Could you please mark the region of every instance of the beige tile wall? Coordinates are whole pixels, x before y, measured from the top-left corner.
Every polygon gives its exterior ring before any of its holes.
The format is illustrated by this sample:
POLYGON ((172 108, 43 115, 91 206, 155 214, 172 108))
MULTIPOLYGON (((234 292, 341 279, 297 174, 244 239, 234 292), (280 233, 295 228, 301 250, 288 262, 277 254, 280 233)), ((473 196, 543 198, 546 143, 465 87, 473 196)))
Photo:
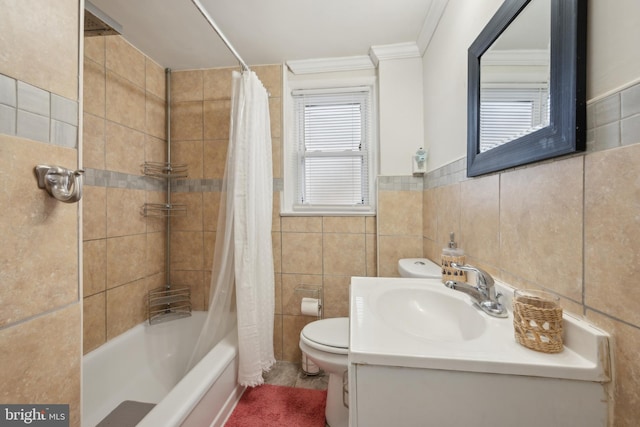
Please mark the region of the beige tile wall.
POLYGON ((280 223, 280 232, 274 233, 274 249, 279 253, 280 263, 276 258, 276 313, 274 346, 277 359, 294 362, 299 362, 301 355, 298 344, 300 331, 308 323, 317 319, 315 317, 302 315, 300 309, 302 297, 316 297, 312 292, 302 291, 301 288, 319 289, 322 293, 324 302, 324 318, 349 316, 349 285, 352 276, 376 276, 376 217, 284 217, 274 216, 280 223))
POLYGON ((421 256, 423 241, 422 237, 423 221, 422 213, 423 191, 378 190, 378 212, 377 216, 378 226, 377 234, 378 256, 378 276, 385 277, 395 277, 399 276, 397 269, 398 259, 421 256))
MULTIPOLYGON (((231 76, 235 68, 221 68, 219 69, 191 70, 173 72, 171 78, 171 130, 172 162, 188 165, 189 175, 187 179, 177 181, 172 197, 173 203, 186 205, 187 215, 173 217, 171 224, 171 284, 183 284, 192 286, 193 309, 202 310, 208 307, 212 263, 215 243, 220 194, 219 190, 224 174, 229 134, 231 88, 231 76)), ((274 158, 280 151, 282 66, 252 66, 270 94, 270 109, 274 158)), ((278 180, 282 176, 279 162, 274 160, 273 176, 278 180)), ((275 217, 273 225, 274 237, 279 233, 279 220, 275 217)), ((275 255, 279 262, 278 239, 274 238, 275 255)), ((280 204, 275 193, 274 210, 280 204)))
POLYGON ((165 77, 163 69, 119 36, 85 37, 84 68, 84 103, 83 160, 85 169, 99 176, 118 176, 106 182, 96 179, 93 185, 85 185, 83 219, 84 305, 83 341, 84 353, 88 352, 146 319, 146 295, 148 290, 164 285, 166 228, 164 219, 145 217, 139 213, 144 203, 163 203, 166 196, 162 190, 146 190, 141 165, 146 161, 166 161, 165 113, 165 77))
POLYGON ((437 261, 450 229, 457 233, 461 247, 466 250, 467 262, 483 267, 500 279, 516 287, 546 289, 560 296, 565 310, 587 318, 613 335, 615 386, 612 390, 615 400, 615 427, 635 426, 640 418, 640 375, 640 362, 637 356, 640 350, 640 291, 633 281, 640 275, 640 136, 636 133, 635 144, 539 164, 425 190, 424 199, 424 256, 437 261))
MULTIPOLYGON (((221 69, 176 71, 171 74, 171 138, 172 162, 188 166, 188 178, 183 183, 205 181, 211 183, 222 182, 229 134, 228 127, 232 68, 221 69)), ((208 305, 211 271, 216 232, 220 192, 202 190, 197 187, 194 191, 186 184, 187 191, 176 190, 172 195, 172 202, 186 206, 186 215, 173 217, 171 221, 171 283, 177 285, 191 285, 194 310, 205 310, 208 305)))
MULTIPOLYGON (((195 190, 190 187, 212 186, 223 179, 229 133, 229 118, 231 87, 231 68, 173 72, 172 79, 172 158, 176 163, 187 163, 190 177, 177 188, 188 188, 173 193, 173 201, 187 205, 187 216, 172 218, 171 259, 172 283, 191 284, 200 299, 196 304, 196 308, 205 309, 208 303, 212 261, 216 235, 219 192, 210 190, 195 190)), ((302 284, 315 286, 324 290, 325 317, 348 316, 348 281, 352 275, 376 275, 375 219, 362 217, 279 217, 279 193, 275 191, 272 231, 273 239, 276 300, 274 334, 275 357, 280 360, 299 361, 301 355, 298 346, 300 329, 315 318, 300 315, 301 298, 310 294, 295 292, 295 288, 302 284)), ((281 151, 281 125, 282 69, 280 65, 252 67, 270 93, 270 108, 273 156, 273 173, 275 181, 282 180, 281 151)))
POLYGON ((0 8, 4 12, 0 14, 0 28, 4 29, 0 42, 0 52, 2 52, 2 73, 70 99, 78 100, 78 59, 79 43, 78 32, 79 4, 77 0, 63 0, 53 3, 46 0, 29 0, 19 1, 1 0, 0 8))
MULTIPOLYGON (((37 141, 0 133, 0 172, 3 182, 0 198, 3 214, 0 223, 0 284, 0 401, 7 404, 61 403, 70 405, 70 426, 80 426, 81 305, 79 300, 78 253, 78 205, 58 202, 38 188, 32 168, 39 163, 50 163, 72 168, 78 165, 77 143, 67 147, 37 141)), ((78 29, 79 3, 74 0, 63 0, 53 3, 43 0, 27 0, 19 2, 0 1, 0 27, 2 31, 0 38, 0 74, 16 80, 18 85, 28 83, 47 93, 47 97, 62 96, 72 104, 78 102, 78 52, 79 38, 78 29)), ((51 122, 47 115, 47 128, 51 122)))

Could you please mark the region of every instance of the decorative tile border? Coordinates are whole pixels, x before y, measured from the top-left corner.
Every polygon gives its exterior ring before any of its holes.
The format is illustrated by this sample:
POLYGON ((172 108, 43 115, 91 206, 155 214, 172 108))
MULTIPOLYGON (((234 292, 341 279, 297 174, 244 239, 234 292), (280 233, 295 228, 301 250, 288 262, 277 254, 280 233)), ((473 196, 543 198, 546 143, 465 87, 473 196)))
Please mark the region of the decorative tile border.
POLYGON ((587 152, 593 152, 633 144, 640 142, 640 83, 622 90, 605 98, 599 100, 587 106, 587 152))
POLYGON ((466 157, 450 163, 425 175, 424 180, 424 188, 426 189, 439 187, 457 183, 466 179, 467 160, 466 157))
POLYGON ((407 176, 378 176, 378 191, 423 191, 423 177, 407 176))
POLYGON ((172 182, 172 191, 181 193, 186 192, 220 192, 222 188, 222 184, 223 180, 219 179, 179 179, 172 182))
POLYGON ((119 172, 87 168, 89 169, 85 169, 84 182, 86 185, 99 187, 118 188, 154 191, 166 191, 166 180, 144 176, 133 175, 119 172))
MULTIPOLYGON (((166 181, 162 179, 145 176, 134 175, 112 171, 93 169, 89 168, 85 170, 84 179, 84 183, 90 186, 131 189, 153 191, 166 191, 167 187, 166 181)), ((219 179, 178 179, 172 182, 172 192, 178 193, 199 192, 221 192, 223 180, 219 179)), ((283 180, 280 178, 274 178, 273 183, 273 192, 281 192, 283 188, 283 180)))
POLYGON ((283 178, 274 178, 273 181, 273 191, 276 192, 280 192, 284 191, 284 183, 283 178))
POLYGON ((26 138, 41 142, 72 148, 78 148, 78 102, 60 96, 7 76, 0 74, 0 133, 26 138))

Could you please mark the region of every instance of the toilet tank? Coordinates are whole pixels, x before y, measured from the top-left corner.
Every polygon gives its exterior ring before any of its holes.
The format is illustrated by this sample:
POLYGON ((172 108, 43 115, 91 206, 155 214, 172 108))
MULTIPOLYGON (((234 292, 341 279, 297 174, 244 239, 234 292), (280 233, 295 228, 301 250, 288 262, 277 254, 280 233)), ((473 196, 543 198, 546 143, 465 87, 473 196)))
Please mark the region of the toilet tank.
POLYGON ((398 271, 401 277, 426 278, 441 278, 442 274, 441 266, 426 258, 408 258, 398 260, 398 271))

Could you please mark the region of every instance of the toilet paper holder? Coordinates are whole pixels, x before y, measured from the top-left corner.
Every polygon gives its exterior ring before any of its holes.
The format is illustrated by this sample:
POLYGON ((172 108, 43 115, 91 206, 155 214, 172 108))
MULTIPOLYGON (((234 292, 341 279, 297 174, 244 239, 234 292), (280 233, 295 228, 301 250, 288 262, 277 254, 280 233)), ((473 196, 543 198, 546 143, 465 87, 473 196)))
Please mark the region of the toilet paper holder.
POLYGON ((312 298, 318 300, 318 311, 317 318, 319 319, 323 318, 323 300, 322 289, 320 286, 314 285, 301 284, 295 288, 294 293, 302 295, 300 299, 302 307, 302 298, 312 298))

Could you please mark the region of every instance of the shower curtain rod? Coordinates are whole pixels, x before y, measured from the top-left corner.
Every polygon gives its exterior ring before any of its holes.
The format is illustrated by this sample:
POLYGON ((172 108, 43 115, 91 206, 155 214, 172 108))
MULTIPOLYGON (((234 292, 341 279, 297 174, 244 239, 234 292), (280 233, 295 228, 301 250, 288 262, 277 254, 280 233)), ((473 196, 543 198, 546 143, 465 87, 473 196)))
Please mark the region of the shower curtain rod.
POLYGON ((213 19, 203 7, 199 0, 191 0, 192 2, 214 30, 227 47, 236 58, 239 63, 241 64, 243 71, 250 71, 249 67, 243 60, 217 25, 213 19))

